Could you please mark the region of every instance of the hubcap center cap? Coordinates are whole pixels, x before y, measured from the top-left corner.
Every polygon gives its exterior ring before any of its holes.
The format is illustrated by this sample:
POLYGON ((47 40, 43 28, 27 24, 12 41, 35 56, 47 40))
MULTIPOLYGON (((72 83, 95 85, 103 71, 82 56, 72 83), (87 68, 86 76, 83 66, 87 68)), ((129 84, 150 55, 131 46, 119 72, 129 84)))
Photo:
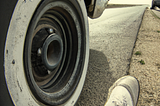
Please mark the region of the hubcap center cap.
POLYGON ((42 49, 42 56, 41 54, 42 60, 47 69, 51 71, 58 66, 58 65, 61 61, 63 53, 63 43, 61 37, 55 34, 51 34, 45 41, 43 44, 42 49))

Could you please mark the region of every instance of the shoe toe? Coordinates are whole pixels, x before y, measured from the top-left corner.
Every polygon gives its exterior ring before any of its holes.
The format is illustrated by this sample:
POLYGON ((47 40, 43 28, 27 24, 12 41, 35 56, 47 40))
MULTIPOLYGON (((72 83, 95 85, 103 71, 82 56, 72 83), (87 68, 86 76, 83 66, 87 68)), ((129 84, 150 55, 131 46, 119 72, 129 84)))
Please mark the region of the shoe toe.
POLYGON ((131 96, 133 100, 134 105, 136 105, 138 99, 139 93, 139 82, 138 81, 135 77, 131 76, 126 76, 122 77, 116 81, 110 89, 109 91, 111 91, 117 86, 122 86, 126 88, 130 93, 131 96))

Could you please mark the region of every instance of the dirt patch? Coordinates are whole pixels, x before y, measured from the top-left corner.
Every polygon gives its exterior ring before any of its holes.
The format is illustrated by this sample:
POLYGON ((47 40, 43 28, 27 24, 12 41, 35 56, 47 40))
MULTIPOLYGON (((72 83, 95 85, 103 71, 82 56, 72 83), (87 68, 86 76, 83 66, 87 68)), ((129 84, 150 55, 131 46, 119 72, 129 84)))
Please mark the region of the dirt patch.
POLYGON ((130 66, 129 74, 136 77, 139 80, 140 84, 140 93, 139 97, 138 104, 137 106, 159 106, 160 104, 160 20, 151 14, 151 10, 147 9, 145 12, 141 26, 139 32, 133 53, 130 66), (134 54, 138 51, 142 54, 138 55, 134 54), (145 64, 141 64, 140 61, 143 60, 145 64))

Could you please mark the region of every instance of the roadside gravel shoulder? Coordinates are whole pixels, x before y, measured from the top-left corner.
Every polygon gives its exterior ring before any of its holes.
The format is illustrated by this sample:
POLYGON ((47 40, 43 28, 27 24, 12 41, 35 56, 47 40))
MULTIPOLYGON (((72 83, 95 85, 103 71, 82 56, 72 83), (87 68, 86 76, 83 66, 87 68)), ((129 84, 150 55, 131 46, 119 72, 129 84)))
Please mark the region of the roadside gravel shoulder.
POLYGON ((159 106, 160 104, 160 20, 151 14, 152 10, 146 9, 143 19, 138 35, 132 57, 130 67, 129 74, 136 77, 139 81, 140 85, 140 93, 139 97, 138 104, 137 106, 159 106), (142 52, 141 53, 141 55, 136 55, 134 54, 138 51, 142 52), (141 65, 140 61, 144 61, 145 64, 141 65))

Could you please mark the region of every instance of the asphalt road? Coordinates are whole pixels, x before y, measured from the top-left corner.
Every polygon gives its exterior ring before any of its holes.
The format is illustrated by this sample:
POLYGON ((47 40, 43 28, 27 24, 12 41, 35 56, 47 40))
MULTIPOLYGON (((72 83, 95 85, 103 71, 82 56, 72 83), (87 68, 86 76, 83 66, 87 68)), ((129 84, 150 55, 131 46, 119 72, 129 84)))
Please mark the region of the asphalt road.
POLYGON ((136 38, 142 19, 146 6, 133 6, 135 7, 118 8, 112 9, 106 9, 101 17, 97 19, 91 20, 93 19, 89 19, 90 35, 90 53, 88 71, 85 83, 80 97, 75 106, 103 106, 105 103, 107 99, 108 90, 111 85, 119 78, 127 74, 128 71, 131 58, 132 52, 136 38))

